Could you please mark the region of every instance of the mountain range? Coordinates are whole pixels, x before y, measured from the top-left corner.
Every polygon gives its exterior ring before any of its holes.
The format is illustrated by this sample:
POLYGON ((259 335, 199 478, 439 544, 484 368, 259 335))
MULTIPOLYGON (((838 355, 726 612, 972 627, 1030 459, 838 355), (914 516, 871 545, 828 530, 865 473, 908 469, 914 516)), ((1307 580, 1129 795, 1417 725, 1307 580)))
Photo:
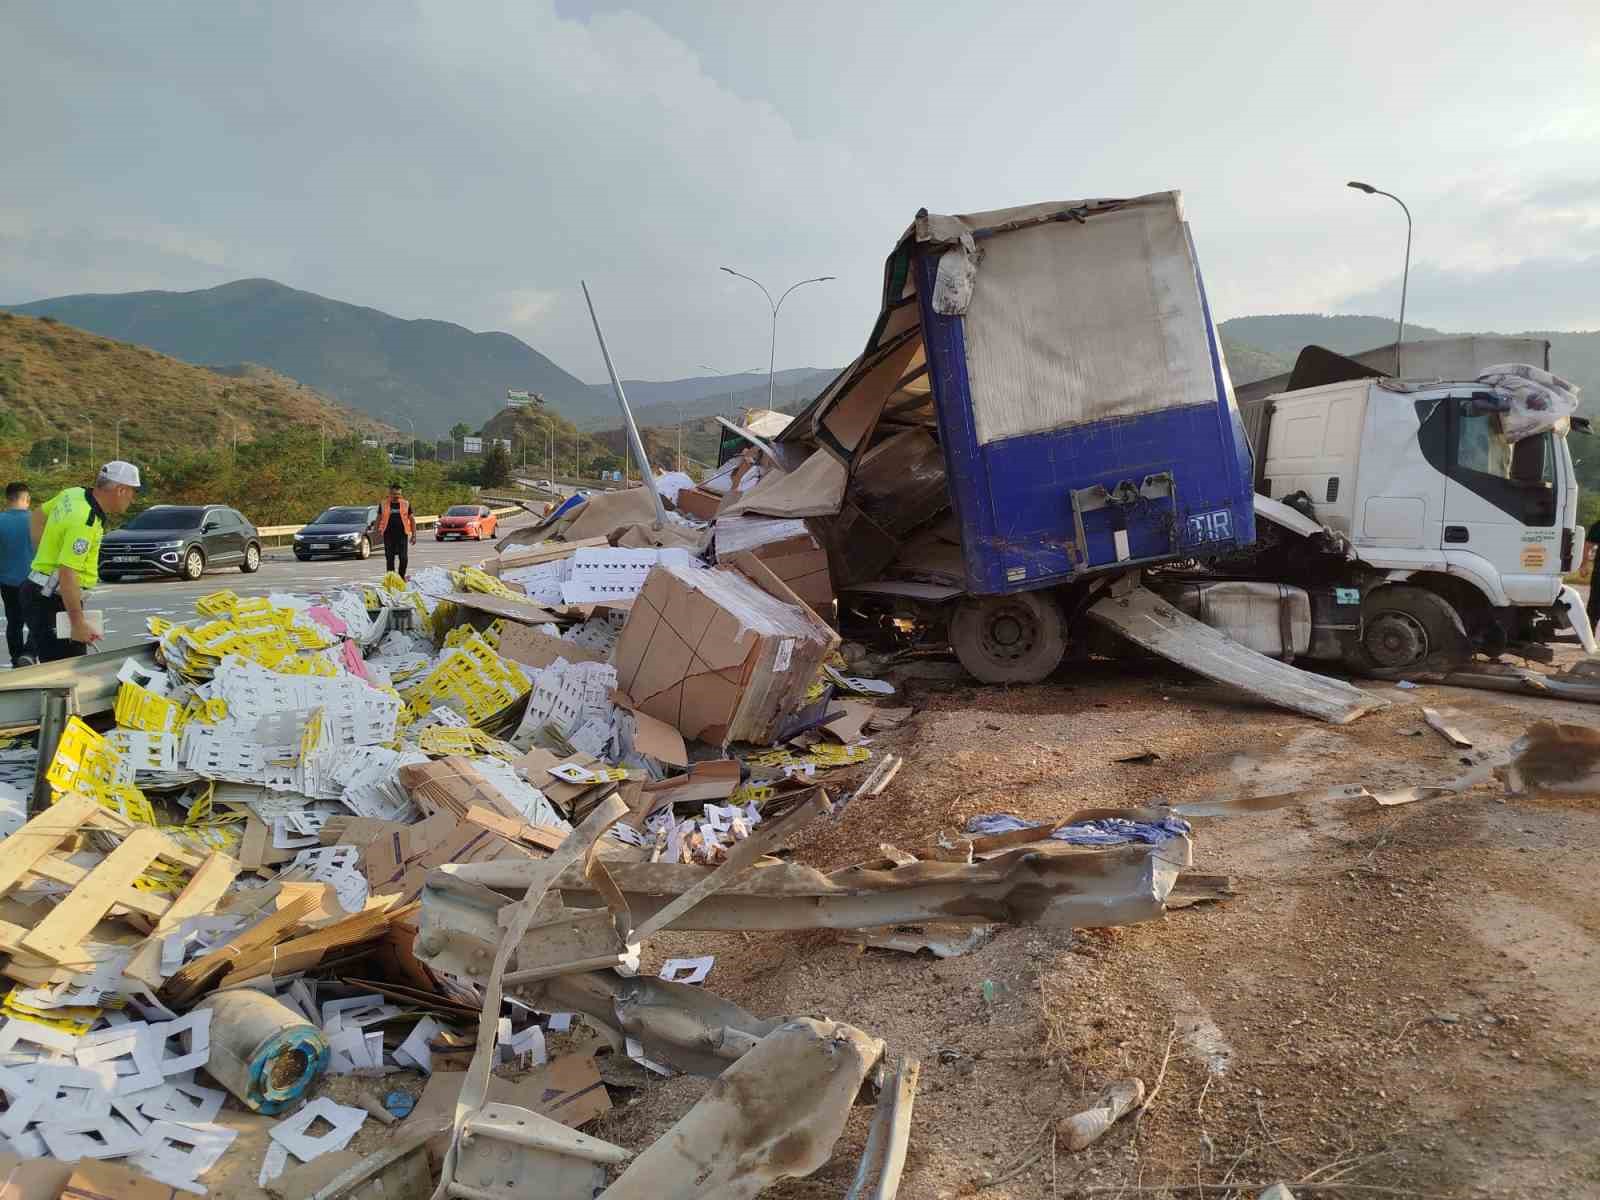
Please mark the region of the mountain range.
MULTIPOLYGON (((299 381, 341 403, 404 429, 414 420, 418 434, 440 434, 462 419, 476 429, 504 406, 507 388, 534 391, 581 429, 603 428, 618 423, 610 385, 588 385, 513 335, 501 332, 475 332, 447 321, 400 319, 377 309, 345 303, 266 279, 246 279, 196 291, 68 295, 12 306, 9 311, 52 319, 109 338, 141 344, 186 362, 226 370, 255 363, 299 381)), ((684 404, 686 417, 722 411, 717 396, 732 383, 738 401, 759 388, 765 405, 765 374, 624 383, 640 419, 666 424, 678 420, 670 406, 645 418, 643 411, 668 400, 684 404), (687 404, 701 402, 692 414, 687 404)), ((831 372, 803 369, 778 372, 779 387, 791 389, 831 372)))
MULTIPOLYGON (((1291 370, 1295 356, 1305 345, 1316 344, 1340 353, 1354 353, 1392 343, 1397 329, 1393 318, 1302 313, 1239 317, 1222 322, 1218 329, 1224 339, 1230 371, 1237 385, 1291 370), (1236 355, 1235 346, 1249 353, 1236 355)), ((1550 370, 1580 387, 1583 412, 1592 415, 1600 413, 1600 331, 1531 330, 1517 332, 1514 336, 1542 338, 1550 342, 1550 370)), ((1407 341, 1459 336, 1454 333, 1408 322, 1404 331, 1407 341)))
MULTIPOLYGON (((507 332, 475 332, 445 321, 400 319, 370 307, 352 305, 264 279, 247 279, 197 291, 62 296, 15 306, 10 311, 45 317, 106 337, 141 344, 190 363, 234 371, 253 363, 297 380, 338 402, 402 429, 414 420, 418 434, 438 435, 460 420, 477 428, 503 408, 508 387, 540 392, 550 406, 583 431, 613 428, 620 422, 609 384, 587 384, 507 332)), ((1229 319, 1220 326, 1231 373, 1239 384, 1286 371, 1302 346, 1313 343, 1346 353, 1381 345, 1393 338, 1394 322, 1384 317, 1281 314, 1229 319)), ((766 375, 751 372, 663 381, 624 381, 640 426, 666 426, 747 406, 767 406, 766 375)), ((1600 404, 1600 332, 1534 331, 1552 342, 1552 368, 1585 389, 1586 412, 1600 404)), ((836 373, 833 369, 799 368, 776 373, 777 407, 793 411, 812 397, 836 373)), ((1450 336, 1437 329, 1407 324, 1408 339, 1450 336)))
POLYGON ((602 412, 602 399, 587 385, 509 333, 475 333, 453 323, 431 320, 404 320, 371 308, 344 303, 263 279, 245 279, 198 291, 64 296, 12 307, 12 311, 55 319, 105 337, 139 343, 188 362, 217 368, 254 362, 291 377, 343 403, 405 428, 410 417, 420 433, 442 433, 459 419, 475 426, 503 405, 507 387, 538 391, 570 418, 602 412))
POLYGON ((393 432, 383 423, 339 404, 265 367, 251 366, 221 371, 199 367, 136 345, 86 332, 52 319, 0 312, 0 442, 25 446, 44 440, 56 455, 88 454, 90 449, 144 456, 221 444, 239 437, 249 439, 281 430, 285 423, 325 428, 330 434, 357 432, 385 436, 393 432))

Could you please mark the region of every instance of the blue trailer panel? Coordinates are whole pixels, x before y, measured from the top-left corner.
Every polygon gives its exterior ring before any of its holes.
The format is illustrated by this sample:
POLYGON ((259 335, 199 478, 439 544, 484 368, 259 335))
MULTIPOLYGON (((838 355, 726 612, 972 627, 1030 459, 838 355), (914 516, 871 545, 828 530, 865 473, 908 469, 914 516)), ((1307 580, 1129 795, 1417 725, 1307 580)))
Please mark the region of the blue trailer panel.
MULTIPOLYGON (((940 312, 942 263, 948 277, 950 246, 937 239, 901 247, 912 251, 923 337, 952 504, 960 525, 967 589, 977 595, 1016 592, 1054 585, 1096 572, 1219 552, 1254 542, 1254 524, 1249 453, 1186 229, 1181 238, 1196 295, 1190 316, 1201 332, 1208 386, 1197 402, 1173 404, 1166 395, 1123 396, 1117 414, 1094 420, 1094 399, 1076 405, 1063 426, 983 441, 975 369, 1015 370, 1013 362, 976 364, 968 352, 968 313, 940 312)), ((1054 222, 1046 231, 1054 238, 1092 238, 1097 211, 1080 221, 1054 222)), ((970 306, 978 305, 983 287, 1005 290, 1010 280, 993 278, 980 258, 970 306)), ((1171 352, 1173 337, 1153 323, 1143 349, 1153 356, 1171 352)), ((1050 395, 1025 397, 1036 423, 1049 423, 1053 412, 1050 395)), ((1044 352, 1072 356, 1071 329, 1040 323, 1064 342, 1044 352)), ((1017 229, 979 230, 973 242, 980 251, 988 239, 1014 235, 1017 229)), ((1123 349, 1139 347, 1140 338, 1118 330, 1123 349)), ((1112 269, 1143 271, 1143 264, 1122 259, 1112 269)), ((1016 305, 1014 296, 989 296, 990 304, 1016 305)), ((1097 353, 1104 345, 1085 345, 1082 354, 1097 353)))

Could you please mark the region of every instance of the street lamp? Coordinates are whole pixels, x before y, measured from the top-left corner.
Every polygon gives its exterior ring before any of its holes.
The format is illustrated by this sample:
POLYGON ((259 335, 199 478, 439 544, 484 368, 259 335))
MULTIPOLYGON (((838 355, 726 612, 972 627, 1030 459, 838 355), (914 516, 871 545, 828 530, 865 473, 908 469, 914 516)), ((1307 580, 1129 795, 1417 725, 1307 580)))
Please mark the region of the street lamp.
MULTIPOLYGON (((697 364, 698 368, 710 371, 717 375, 730 376, 749 374, 758 372, 760 368, 754 368, 743 371, 727 372, 706 364, 697 364)), ((734 394, 731 390, 728 394, 729 404, 729 411, 725 414, 729 419, 733 419, 733 398, 734 394)))
POLYGON ((89 456, 90 464, 93 465, 94 459, 94 422, 92 418, 88 420, 89 430, 89 456))
POLYGON ((416 439, 414 419, 409 417, 405 417, 410 427, 411 435, 411 468, 415 474, 417 469, 416 448, 416 439))
POLYGON ((115 434, 115 452, 114 457, 119 460, 121 459, 120 448, 120 426, 125 418, 120 416, 116 419, 115 434))
POLYGON ((1407 235, 1397 339, 1395 349, 1395 378, 1401 377, 1401 346, 1403 342, 1405 306, 1408 283, 1409 263, 1412 235, 1412 219, 1407 206, 1399 197, 1360 181, 1350 181, 1347 186, 1370 195, 1379 195, 1387 197, 1399 204, 1405 214, 1407 222, 1407 235))
POLYGON ((675 469, 681 472, 683 468, 683 429, 684 417, 682 403, 675 401, 670 401, 677 415, 677 448, 675 469))
POLYGON ((768 289, 757 280, 723 265, 720 269, 726 273, 746 280, 755 284, 767 298, 771 307, 772 321, 771 344, 769 355, 769 410, 774 404, 775 350, 778 312, 784 300, 794 289, 809 283, 829 281, 837 277, 825 276, 802 280, 792 285, 774 302, 768 289))

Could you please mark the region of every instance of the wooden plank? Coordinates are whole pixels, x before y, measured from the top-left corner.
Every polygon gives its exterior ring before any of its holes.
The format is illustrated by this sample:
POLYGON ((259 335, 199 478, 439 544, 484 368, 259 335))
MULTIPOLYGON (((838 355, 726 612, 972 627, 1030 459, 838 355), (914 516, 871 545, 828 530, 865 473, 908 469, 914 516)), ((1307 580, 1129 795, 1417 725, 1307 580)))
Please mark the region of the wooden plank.
POLYGON ((99 806, 92 798, 72 792, 43 812, 39 813, 14 833, 0 841, 0 894, 7 892, 33 870, 35 864, 54 851, 86 821, 99 806))
POLYGON ((215 975, 244 957, 270 947, 290 933, 317 904, 317 897, 309 893, 298 897, 223 945, 186 965, 173 975, 164 986, 163 993, 172 1004, 184 1005, 205 988, 215 975))
POLYGON ((327 953, 352 947, 383 936, 392 922, 416 912, 420 905, 413 903, 390 911, 368 909, 318 930, 240 958, 219 986, 230 987, 262 974, 286 975, 316 966, 327 953))
POLYGON ((90 931, 117 904, 127 902, 127 894, 133 891, 131 884, 162 854, 168 840, 155 828, 140 828, 118 846, 23 939, 23 946, 35 953, 65 964, 73 961, 73 956, 81 953, 82 943, 90 931))
POLYGON ((161 940, 177 929, 183 920, 210 911, 226 892, 240 870, 240 864, 230 857, 219 852, 211 854, 194 874, 185 888, 171 903, 148 938, 138 948, 123 973, 144 983, 153 990, 159 988, 163 980, 160 965, 161 940))
POLYGON ((1089 615, 1141 647, 1217 682, 1225 683, 1268 702, 1336 724, 1346 724, 1369 711, 1389 706, 1387 701, 1344 682, 1302 670, 1259 653, 1182 612, 1146 588, 1135 586, 1124 594, 1107 596, 1089 608, 1089 615))
MULTIPOLYGON (((75 889, 90 876, 92 869, 80 866, 56 855, 49 855, 35 864, 32 873, 41 877, 64 884, 75 889)), ((116 905, 154 919, 160 918, 168 909, 170 901, 167 897, 154 893, 146 893, 130 887, 123 890, 116 900, 116 905)))

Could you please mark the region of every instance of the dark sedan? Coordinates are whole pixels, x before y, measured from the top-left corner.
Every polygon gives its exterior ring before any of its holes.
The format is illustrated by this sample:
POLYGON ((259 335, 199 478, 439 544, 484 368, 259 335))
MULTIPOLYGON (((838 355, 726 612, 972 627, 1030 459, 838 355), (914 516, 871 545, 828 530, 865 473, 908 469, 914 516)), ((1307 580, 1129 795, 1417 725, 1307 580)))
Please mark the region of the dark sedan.
POLYGON ((132 517, 118 529, 103 536, 100 552, 100 579, 111 583, 131 574, 157 574, 198 581, 207 569, 235 566, 245 573, 254 573, 261 565, 261 545, 256 527, 235 510, 221 505, 155 505, 132 517))
POLYGON ((378 506, 358 506, 332 507, 325 510, 293 536, 293 551, 300 561, 322 556, 368 558, 378 540, 377 530, 378 506))

